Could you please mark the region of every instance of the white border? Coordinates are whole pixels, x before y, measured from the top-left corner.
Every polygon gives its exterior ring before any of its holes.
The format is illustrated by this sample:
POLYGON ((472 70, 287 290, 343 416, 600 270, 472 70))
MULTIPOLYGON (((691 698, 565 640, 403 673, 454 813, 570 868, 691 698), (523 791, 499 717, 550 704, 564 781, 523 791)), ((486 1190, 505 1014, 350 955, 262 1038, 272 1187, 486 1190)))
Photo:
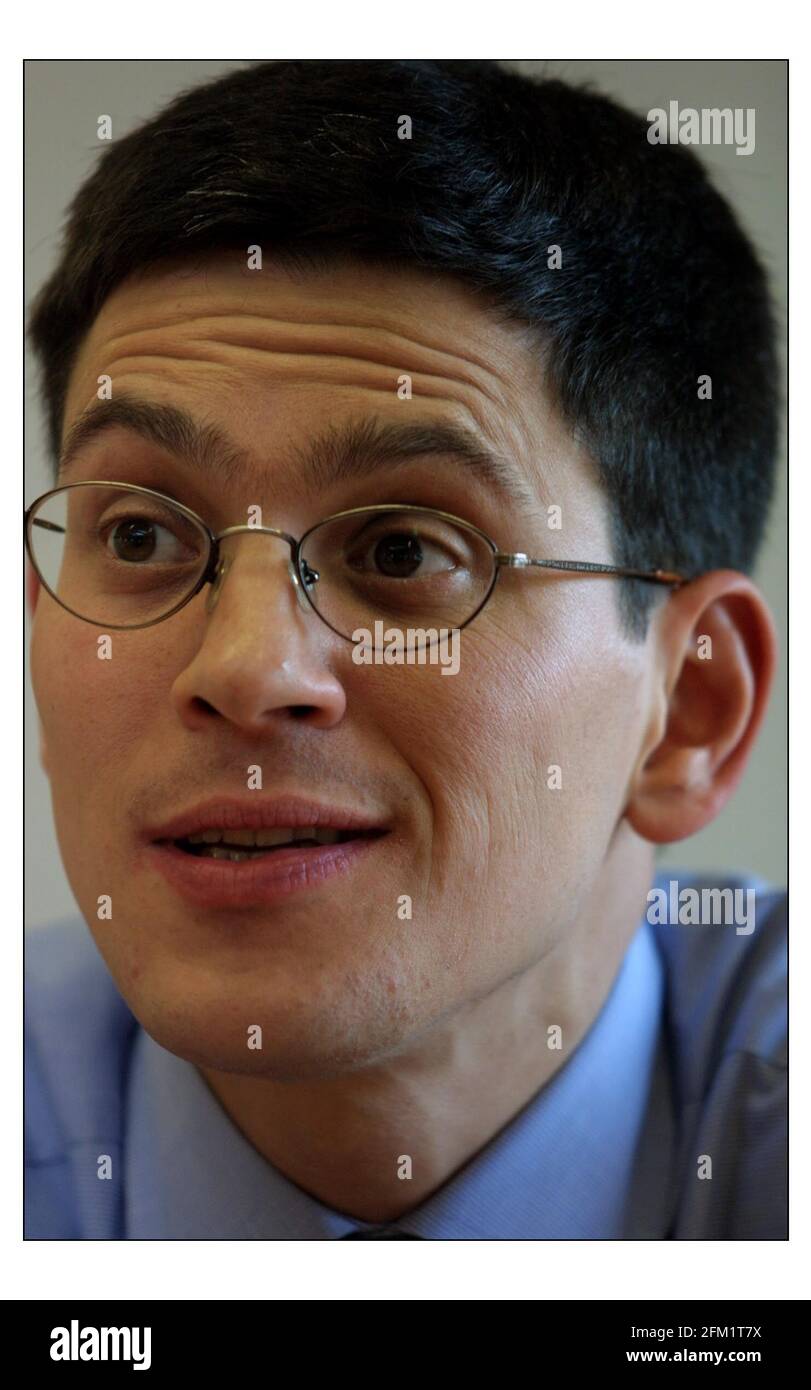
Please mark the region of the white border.
MULTIPOLYGON (((801 921, 792 943, 792 1239, 789 1243, 643 1242, 457 1242, 376 1244, 287 1242, 70 1242, 26 1243, 21 1241, 21 1067, 20 816, 8 776, 3 831, 7 870, 2 959, 5 1141, 0 1148, 0 1233, 4 1259, 0 1292, 5 1299, 87 1299, 436 1300, 795 1299, 808 1297, 808 1112, 803 1100, 809 1057, 809 1010, 805 1006, 809 943, 801 921)), ((531 31, 518 3, 502 3, 484 19, 461 7, 443 14, 433 1, 388 9, 377 5, 308 8, 297 20, 275 6, 264 31, 256 11, 246 11, 216 31, 209 19, 150 1, 131 11, 88 4, 63 8, 41 2, 15 34, 7 30, 2 89, 6 208, 2 224, 6 449, 0 484, 6 518, 21 515, 22 485, 19 219, 13 216, 21 185, 21 58, 195 58, 420 56, 619 59, 662 57, 791 58, 792 109, 796 111, 793 167, 807 159, 802 137, 809 72, 783 5, 745 12, 740 5, 625 6, 621 20, 615 7, 579 6, 560 17, 546 7, 531 31)), ((807 537, 807 377, 795 342, 792 379, 797 379, 792 436, 801 435, 791 509, 799 548, 793 581, 800 612, 808 612, 807 537)), ((16 739, 22 686, 5 665, 3 691, 7 748, 4 765, 23 784, 16 739)), ((12 605, 3 627, 12 634, 12 651, 22 651, 18 550, 7 545, 0 594, 12 605)), ((793 707, 801 712, 793 733, 804 772, 808 767, 803 704, 807 700, 806 657, 800 635, 792 671, 793 707)), ((792 184, 794 246, 801 246, 807 234, 805 174, 798 166, 792 184)), ((807 857, 805 805, 796 809, 791 846, 807 857)), ((806 304, 802 252, 794 259, 795 298, 806 304)))

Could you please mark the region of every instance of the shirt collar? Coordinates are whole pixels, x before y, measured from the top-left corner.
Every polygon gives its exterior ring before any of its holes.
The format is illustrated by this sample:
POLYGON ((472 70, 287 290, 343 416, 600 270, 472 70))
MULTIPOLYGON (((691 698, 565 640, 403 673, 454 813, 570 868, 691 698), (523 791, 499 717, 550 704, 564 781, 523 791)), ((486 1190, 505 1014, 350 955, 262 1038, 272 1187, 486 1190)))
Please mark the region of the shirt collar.
MULTIPOLYGON (((637 1147, 651 1085, 661 1010, 664 969, 650 929, 643 921, 634 936, 607 999, 591 1028, 561 1069, 494 1139, 426 1201, 393 1224, 393 1228, 431 1239, 556 1239, 621 1237, 637 1147)), ((178 1239, 330 1239, 370 1227, 329 1208, 291 1182, 255 1150, 233 1124, 192 1064, 165 1050, 139 1028, 134 1047, 127 1101, 126 1192, 126 1237, 178 1239)))

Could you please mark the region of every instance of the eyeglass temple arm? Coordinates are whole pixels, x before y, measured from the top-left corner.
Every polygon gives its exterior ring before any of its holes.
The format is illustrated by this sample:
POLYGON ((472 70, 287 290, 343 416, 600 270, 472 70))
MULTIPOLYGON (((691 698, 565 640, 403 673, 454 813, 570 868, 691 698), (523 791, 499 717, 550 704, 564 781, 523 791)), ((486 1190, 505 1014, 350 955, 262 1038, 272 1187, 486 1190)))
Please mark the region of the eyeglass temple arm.
POLYGON ((512 568, 536 567, 558 571, 592 574, 604 574, 637 579, 658 583, 679 586, 687 582, 684 576, 677 573, 663 570, 647 571, 598 563, 560 560, 533 559, 522 553, 497 553, 494 558, 499 567, 512 568))

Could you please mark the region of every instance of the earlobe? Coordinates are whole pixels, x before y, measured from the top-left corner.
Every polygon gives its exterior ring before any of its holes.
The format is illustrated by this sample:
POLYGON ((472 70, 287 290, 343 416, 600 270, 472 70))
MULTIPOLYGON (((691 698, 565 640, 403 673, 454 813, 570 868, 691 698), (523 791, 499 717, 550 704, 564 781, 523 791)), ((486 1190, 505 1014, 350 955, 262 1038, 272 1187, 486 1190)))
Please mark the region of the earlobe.
POLYGON ((715 571, 686 586, 670 599, 658 633, 661 674, 658 693, 659 705, 637 767, 625 815, 637 834, 654 843, 667 844, 697 833, 720 813, 742 776, 766 708, 776 665, 776 638, 771 615, 758 589, 744 576, 732 571, 715 571))

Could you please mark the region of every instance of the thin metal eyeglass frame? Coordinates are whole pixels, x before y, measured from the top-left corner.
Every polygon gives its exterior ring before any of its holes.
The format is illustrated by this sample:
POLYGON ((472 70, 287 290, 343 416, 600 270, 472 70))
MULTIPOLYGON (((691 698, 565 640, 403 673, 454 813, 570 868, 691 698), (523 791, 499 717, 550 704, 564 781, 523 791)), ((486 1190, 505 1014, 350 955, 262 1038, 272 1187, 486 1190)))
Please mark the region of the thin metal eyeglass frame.
POLYGON ((104 480, 83 480, 49 490, 33 501, 24 512, 24 533, 26 550, 35 572, 46 591, 63 608, 81 621, 115 630, 138 630, 156 625, 173 616, 190 602, 208 584, 217 582, 221 565, 220 542, 231 535, 245 533, 273 535, 287 542, 291 552, 291 576, 303 607, 302 594, 320 620, 341 638, 350 642, 354 639, 333 626, 318 609, 310 593, 302 567, 302 548, 314 532, 335 521, 354 515, 406 511, 436 516, 476 535, 487 544, 493 556, 493 574, 484 597, 472 614, 456 627, 458 631, 469 625, 481 612, 492 596, 501 570, 535 568, 581 575, 606 575, 635 579, 679 588, 688 581, 684 575, 659 569, 650 571, 586 561, 554 560, 532 558, 523 552, 501 552, 492 538, 474 524, 442 510, 413 504, 377 504, 343 510, 315 523, 298 539, 279 529, 243 524, 214 533, 200 515, 176 500, 156 490, 138 485, 104 480), (175 509, 198 525, 209 541, 209 555, 200 577, 186 597, 160 617, 134 625, 99 623, 76 612, 53 592, 37 566, 30 534, 32 525, 37 524, 60 530, 49 523, 36 522, 35 511, 52 496, 74 489, 101 486, 153 497, 175 509))

